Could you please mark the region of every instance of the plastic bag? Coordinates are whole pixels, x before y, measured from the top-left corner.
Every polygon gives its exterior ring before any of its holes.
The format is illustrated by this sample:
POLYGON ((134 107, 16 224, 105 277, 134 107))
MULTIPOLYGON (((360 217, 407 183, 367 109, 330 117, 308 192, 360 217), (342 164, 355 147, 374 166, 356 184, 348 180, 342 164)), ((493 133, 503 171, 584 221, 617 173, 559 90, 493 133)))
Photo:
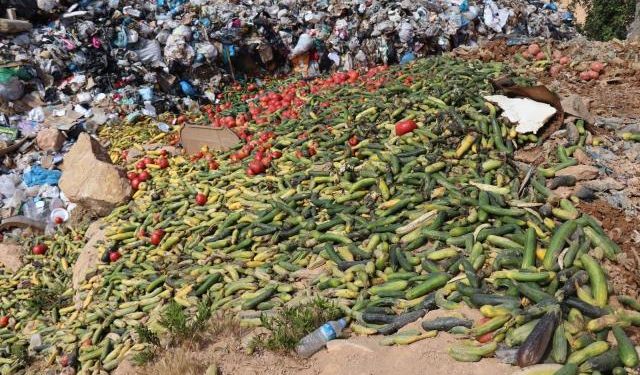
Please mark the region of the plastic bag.
POLYGON ((314 45, 314 38, 306 33, 301 34, 295 47, 291 52, 292 57, 298 56, 303 54, 309 51, 314 45))
POLYGON ((163 60, 161 48, 160 43, 156 40, 141 39, 139 43, 140 48, 135 51, 138 56, 139 60, 144 64, 162 64, 163 60))
POLYGON ((50 170, 44 169, 39 166, 34 166, 27 172, 23 176, 23 181, 28 187, 40 185, 57 185, 58 182, 61 176, 62 172, 58 170, 50 170))
POLYGON ((8 175, 0 175, 0 197, 4 196, 5 197, 9 197, 13 196, 16 191, 16 186, 15 188, 17 175, 13 174, 8 175))
POLYGON ((10 101, 16 100, 20 99, 23 95, 24 91, 24 86, 18 77, 14 76, 4 82, 0 82, 0 98, 10 101))

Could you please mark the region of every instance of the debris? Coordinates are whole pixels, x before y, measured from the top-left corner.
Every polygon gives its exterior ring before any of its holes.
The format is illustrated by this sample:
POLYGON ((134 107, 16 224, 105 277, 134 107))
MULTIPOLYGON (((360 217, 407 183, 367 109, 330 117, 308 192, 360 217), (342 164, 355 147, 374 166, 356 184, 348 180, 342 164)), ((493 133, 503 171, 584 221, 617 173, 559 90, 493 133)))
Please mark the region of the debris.
POLYGON ((101 228, 104 224, 100 219, 90 225, 85 234, 87 241, 82 249, 78 258, 73 266, 72 275, 72 285, 74 289, 78 290, 82 283, 96 271, 96 268, 100 261, 100 256, 99 243, 105 240, 105 230, 101 228))
POLYGON ((501 95, 493 95, 483 97, 487 100, 497 104, 503 109, 502 115, 507 118, 513 123, 517 124, 516 131, 521 134, 528 133, 537 133, 538 130, 545 125, 548 120, 556 114, 556 109, 546 103, 542 103, 526 98, 511 98, 501 95))
POLYGON ((599 176, 599 171, 596 167, 588 165, 575 165, 560 170, 556 172, 556 176, 573 176, 577 181, 592 180, 599 176))
POLYGON ((10 244, 0 243, 0 265, 2 265, 12 272, 15 272, 21 268, 23 264, 22 258, 23 248, 22 246, 14 244, 10 244))
POLYGON ((110 163, 108 154, 99 144, 86 133, 82 133, 75 144, 65 156, 62 175, 59 184, 60 188, 69 200, 82 206, 89 211, 99 215, 106 215, 118 205, 127 201, 131 195, 131 189, 124 170, 110 163))
POLYGON ((61 132, 57 129, 48 128, 39 131, 36 138, 36 141, 39 148, 44 151, 58 151, 62 148, 65 138, 61 132))
POLYGON ((571 95, 562 99, 561 104, 566 113, 573 116, 583 119, 590 124, 595 124, 595 117, 589 110, 588 106, 583 97, 576 95, 571 95))

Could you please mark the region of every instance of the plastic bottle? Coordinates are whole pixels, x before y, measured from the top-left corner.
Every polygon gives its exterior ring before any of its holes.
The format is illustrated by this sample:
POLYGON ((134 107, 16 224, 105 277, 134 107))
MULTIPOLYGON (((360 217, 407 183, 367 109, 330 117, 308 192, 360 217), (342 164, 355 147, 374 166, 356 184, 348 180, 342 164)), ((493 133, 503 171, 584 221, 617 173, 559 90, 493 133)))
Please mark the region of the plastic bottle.
POLYGON ((296 348, 297 354, 304 358, 308 358, 323 348, 327 342, 336 338, 347 325, 347 320, 343 318, 339 320, 327 322, 317 329, 300 340, 296 348))

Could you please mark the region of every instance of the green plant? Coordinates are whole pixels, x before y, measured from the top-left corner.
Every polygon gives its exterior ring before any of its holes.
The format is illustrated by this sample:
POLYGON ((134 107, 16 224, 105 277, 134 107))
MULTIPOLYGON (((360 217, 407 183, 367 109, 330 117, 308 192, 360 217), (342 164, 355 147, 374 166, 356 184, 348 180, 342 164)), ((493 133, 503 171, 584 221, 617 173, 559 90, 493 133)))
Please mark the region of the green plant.
POLYGON ((588 37, 598 40, 606 41, 616 38, 621 39, 625 39, 627 34, 628 27, 633 20, 635 12, 636 0, 572 0, 573 5, 579 4, 587 9, 587 17, 582 30, 588 37))
POLYGON ((328 321, 340 318, 343 314, 339 308, 331 302, 321 298, 316 298, 310 302, 293 307, 286 307, 276 314, 270 317, 263 314, 261 318, 263 326, 271 332, 264 337, 257 337, 252 343, 252 348, 262 348, 272 351, 289 351, 295 348, 296 344, 305 336, 313 331, 328 321))
POLYGON ((39 313, 45 311, 51 311, 67 305, 70 303, 71 297, 64 297, 65 288, 59 284, 55 284, 50 287, 42 285, 33 287, 31 297, 28 302, 30 311, 33 313, 39 313))
POLYGON ((183 307, 174 301, 170 303, 165 310, 159 323, 168 329, 171 341, 176 342, 181 342, 188 338, 199 338, 199 333, 203 331, 207 328, 210 319, 212 315, 210 306, 211 306, 210 300, 206 299, 198 304, 196 313, 193 319, 190 321, 183 307))
POLYGON ((141 366, 146 364, 150 362, 156 357, 157 353, 157 352, 156 348, 150 347, 141 351, 132 357, 132 362, 138 366, 141 366))
POLYGON ((135 327, 135 329, 137 334, 140 342, 145 343, 151 344, 155 346, 159 346, 160 344, 160 340, 157 334, 153 332, 146 327, 142 325, 139 325, 135 327))

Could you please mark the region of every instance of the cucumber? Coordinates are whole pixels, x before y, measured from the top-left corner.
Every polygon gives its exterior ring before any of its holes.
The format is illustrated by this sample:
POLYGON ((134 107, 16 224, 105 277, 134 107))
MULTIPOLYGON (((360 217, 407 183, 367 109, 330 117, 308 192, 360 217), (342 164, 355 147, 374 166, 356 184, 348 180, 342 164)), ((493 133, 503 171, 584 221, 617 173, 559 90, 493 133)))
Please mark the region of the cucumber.
POLYGON ((435 330, 440 331, 448 331, 454 327, 459 326, 463 326, 467 328, 471 328, 474 323, 470 320, 452 317, 440 317, 432 320, 426 320, 422 322, 422 328, 427 331, 435 330))
POLYGON ((604 353, 609 349, 609 344, 604 341, 597 341, 584 348, 574 352, 570 355, 568 359, 568 363, 573 363, 579 365, 589 359, 604 353))
POLYGON ((634 345, 624 331, 620 326, 615 326, 611 328, 618 345, 619 356, 621 360, 625 367, 634 368, 639 365, 639 359, 634 345))
POLYGON ((576 375, 578 370, 578 366, 577 365, 572 363, 568 363, 554 373, 553 375, 576 375))
POLYGON ((390 281, 383 284, 377 285, 369 288, 369 293, 376 295, 381 294, 379 293, 398 291, 402 291, 407 288, 409 282, 405 280, 396 280, 394 281, 390 281))
POLYGON ((614 347, 599 355, 594 357, 590 358, 583 363, 579 367, 581 372, 590 372, 595 371, 608 372, 612 370, 617 367, 622 366, 622 363, 618 352, 618 348, 614 347))
POLYGON ((411 300, 422 296, 428 293, 445 285, 449 281, 450 277, 448 274, 440 272, 429 275, 429 278, 422 283, 406 291, 405 298, 411 300))
POLYGON ((417 309, 419 310, 412 311, 402 314, 398 316, 390 323, 384 326, 378 330, 378 333, 385 335, 393 334, 406 325, 415 321, 421 318, 426 314, 426 310, 422 309, 417 309))
POLYGON ((551 356, 553 360, 557 363, 562 364, 566 362, 568 351, 568 342, 565 336, 564 323, 560 323, 556 328, 553 338, 551 356))

